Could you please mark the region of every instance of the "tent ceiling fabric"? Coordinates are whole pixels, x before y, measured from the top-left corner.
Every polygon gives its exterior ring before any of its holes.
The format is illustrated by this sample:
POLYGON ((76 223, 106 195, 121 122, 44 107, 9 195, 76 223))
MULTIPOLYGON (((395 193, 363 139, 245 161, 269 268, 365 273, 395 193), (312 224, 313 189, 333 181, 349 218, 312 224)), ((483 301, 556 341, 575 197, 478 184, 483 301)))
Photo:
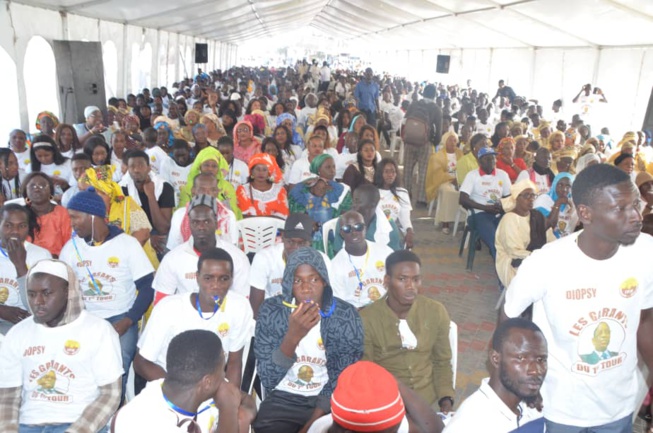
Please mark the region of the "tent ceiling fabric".
POLYGON ((653 45, 653 0, 361 0, 191 0, 187 1, 169 0, 14 0, 14 2, 96 18, 237 44, 260 37, 267 38, 312 27, 308 34, 317 32, 340 43, 340 48, 351 45, 393 49, 520 47, 565 47, 640 46, 653 45))

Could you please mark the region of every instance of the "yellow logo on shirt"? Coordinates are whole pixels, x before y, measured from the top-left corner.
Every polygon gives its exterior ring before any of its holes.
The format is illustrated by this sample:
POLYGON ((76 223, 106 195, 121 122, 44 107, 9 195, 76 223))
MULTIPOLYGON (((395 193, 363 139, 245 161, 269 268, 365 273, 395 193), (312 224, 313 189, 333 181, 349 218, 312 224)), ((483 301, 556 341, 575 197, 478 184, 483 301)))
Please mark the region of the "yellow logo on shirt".
POLYGON ((317 345, 319 349, 324 351, 325 349, 322 338, 320 336, 317 341, 317 345))
POLYGON ((385 268, 385 264, 384 261, 380 260, 379 260, 375 262, 376 269, 380 272, 384 272, 385 268))
POLYGON ((24 165, 27 165, 31 163, 31 160, 30 159, 26 159, 25 161, 24 159, 24 165))
POLYGON ((224 338, 225 337, 228 335, 230 327, 228 323, 224 322, 220 324, 219 325, 217 329, 219 335, 224 338))
POLYGON ((499 187, 502 187, 503 185, 503 181, 500 180, 498 183, 499 187))
POLYGON ((238 171, 236 171, 233 173, 237 176, 240 176, 241 172, 237 170, 238 171))
POLYGON ((6 287, 0 287, 0 304, 4 304, 7 302, 9 295, 9 289, 6 287))
POLYGON ((636 278, 630 277, 625 280, 620 286, 620 293, 622 297, 629 298, 633 296, 636 292, 638 287, 638 282, 636 278))
POLYGON ((61 171, 60 170, 56 170, 54 171, 53 172, 53 176, 59 176, 61 175, 61 171))
POLYGON ((120 262, 118 257, 113 256, 108 258, 108 266, 112 268, 116 268, 118 267, 120 262))
POLYGON ((78 352, 80 348, 80 344, 78 341, 72 340, 67 340, 64 345, 64 353, 68 355, 74 355, 78 352))
POLYGON ((150 157, 151 161, 151 162, 155 162, 156 161, 156 157, 153 155, 150 157))

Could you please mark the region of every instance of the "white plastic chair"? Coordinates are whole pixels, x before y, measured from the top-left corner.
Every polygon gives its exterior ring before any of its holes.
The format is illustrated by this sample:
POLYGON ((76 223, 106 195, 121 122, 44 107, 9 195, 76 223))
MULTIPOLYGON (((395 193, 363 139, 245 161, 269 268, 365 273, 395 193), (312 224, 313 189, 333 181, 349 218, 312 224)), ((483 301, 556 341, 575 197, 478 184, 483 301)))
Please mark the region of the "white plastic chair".
POLYGON ((453 375, 453 380, 452 384, 454 389, 456 388, 457 364, 458 353, 458 331, 457 324, 451 320, 450 325, 449 336, 449 340, 451 348, 451 352, 452 356, 451 359, 451 363, 453 375))
POLYGON ((453 232, 453 234, 454 238, 457 232, 458 226, 462 219, 463 229, 465 225, 467 220, 467 211, 463 206, 459 206, 458 211, 455 218, 453 232))
POLYGON ((335 237, 335 230, 338 222, 338 218, 334 218, 322 224, 323 249, 326 254, 328 252, 328 248, 329 236, 330 232, 333 232, 335 237))
POLYGON ((391 157, 397 161, 399 165, 403 165, 404 151, 403 153, 404 144, 402 139, 400 135, 396 131, 391 133, 390 153, 391 157), (398 151, 398 157, 394 158, 395 151, 398 151))
POLYGON ((246 254, 251 253, 256 253, 275 244, 278 229, 284 224, 283 220, 277 218, 267 217, 253 217, 249 218, 245 218, 237 222, 243 245, 243 249, 246 254))

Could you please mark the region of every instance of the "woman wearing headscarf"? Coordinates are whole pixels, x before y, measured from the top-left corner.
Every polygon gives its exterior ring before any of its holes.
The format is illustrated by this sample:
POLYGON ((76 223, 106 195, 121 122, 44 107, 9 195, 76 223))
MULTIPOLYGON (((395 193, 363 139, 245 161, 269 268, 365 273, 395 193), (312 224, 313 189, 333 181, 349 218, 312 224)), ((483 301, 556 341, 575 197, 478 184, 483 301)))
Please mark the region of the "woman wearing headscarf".
POLYGON ((55 130, 59 124, 58 118, 52 113, 48 111, 43 111, 37 115, 35 126, 38 131, 42 134, 55 138, 55 130))
POLYGON ((456 173, 457 162, 464 156, 462 151, 457 147, 458 139, 458 135, 454 132, 447 132, 442 137, 440 150, 434 153, 430 157, 426 177, 425 189, 427 202, 438 200, 435 217, 436 225, 442 223, 442 231, 445 235, 450 233, 450 223, 454 221, 459 208, 459 196, 456 173))
POLYGON ((496 163, 496 168, 503 170, 507 173, 512 183, 514 184, 519 174, 522 170, 527 170, 527 165, 523 159, 515 157, 515 140, 511 137, 506 137, 501 139, 497 147, 497 151, 498 155, 496 163))
POLYGON ((286 126, 290 130, 292 134, 292 143, 302 148, 302 150, 305 146, 305 143, 300 133, 297 131, 296 118, 292 115, 288 113, 283 113, 277 116, 276 123, 277 126, 282 125, 286 126))
POLYGON ((218 183, 217 185, 220 192, 216 198, 220 202, 233 211, 237 219, 242 219, 236 196, 236 192, 232 184, 226 180, 226 176, 229 170, 229 165, 220 152, 213 147, 209 146, 200 151, 193 163, 189 172, 186 185, 180 190, 180 196, 179 207, 185 206, 192 199, 192 187, 195 177, 201 173, 210 173, 216 177, 218 183))
POLYGON ((328 221, 341 215, 350 209, 352 204, 351 190, 347 185, 335 181, 335 162, 332 156, 328 154, 322 154, 315 157, 310 164, 310 172, 316 176, 299 183, 290 191, 289 198, 290 213, 307 213, 318 226, 318 230, 314 233, 313 246, 319 250, 323 249, 322 233, 320 229, 321 225, 328 221))
POLYGON ((157 132, 157 144, 163 150, 167 153, 171 151, 171 148, 175 138, 174 135, 173 129, 172 129, 168 119, 163 116, 160 116, 155 119, 154 128, 157 132))
POLYGON ((653 211, 653 176, 647 172, 641 172, 637 174, 635 183, 640 193, 642 200, 642 216, 650 215, 653 211))
POLYGON ((252 156, 248 165, 250 172, 250 178, 248 183, 244 185, 240 185, 237 190, 238 206, 241 210, 244 217, 263 216, 272 216, 285 219, 289 215, 287 192, 282 183, 283 175, 275 160, 270 154, 264 153, 259 153, 252 156))
POLYGON ((600 157, 594 153, 587 153, 578 158, 576 165, 576 174, 579 174, 583 170, 591 165, 601 163, 600 157))
POLYGON ((243 120, 245 121, 238 122, 235 127, 233 132, 234 148, 234 156, 249 165, 249 162, 253 155, 261 153, 261 143, 254 135, 254 130, 252 125, 249 121, 243 120))
POLYGON ((503 209, 506 213, 502 218, 498 226, 495 237, 496 255, 495 267, 499 278, 504 287, 508 287, 523 259, 529 256, 531 252, 542 247, 547 241, 547 231, 546 222, 543 214, 534 209, 534 202, 537 195, 537 186, 527 178, 512 185, 510 189, 511 195, 501 200, 503 209))
POLYGON ((216 114, 210 113, 212 114, 205 114, 200 118, 200 123, 206 125, 207 129, 207 138, 209 142, 212 146, 217 147, 218 140, 227 134, 216 114))
POLYGON ((545 216, 547 224, 547 228, 551 228, 555 237, 559 238, 567 235, 573 233, 578 223, 578 217, 572 201, 571 192, 571 187, 574 177, 569 172, 564 172, 557 175, 554 179, 551 188, 547 194, 542 194, 538 196, 534 204, 534 208, 545 216))
POLYGON ((126 147, 129 150, 133 149, 137 147, 136 143, 142 143, 143 139, 142 137, 142 133, 140 129, 140 121, 138 117, 134 115, 126 115, 123 119, 122 128, 128 135, 129 138, 126 147))
POLYGON ((104 165, 87 169, 78 182, 81 190, 85 190, 91 185, 106 204, 108 223, 119 228, 139 241, 155 270, 159 264, 155 251, 150 242, 150 234, 152 227, 145 212, 130 196, 125 196, 119 184, 113 181, 114 167, 110 165, 104 165))
POLYGON ((193 127, 199 123, 201 118, 201 114, 198 110, 190 109, 185 112, 184 118, 185 126, 181 128, 181 134, 182 138, 188 142, 194 142, 193 135, 193 127))

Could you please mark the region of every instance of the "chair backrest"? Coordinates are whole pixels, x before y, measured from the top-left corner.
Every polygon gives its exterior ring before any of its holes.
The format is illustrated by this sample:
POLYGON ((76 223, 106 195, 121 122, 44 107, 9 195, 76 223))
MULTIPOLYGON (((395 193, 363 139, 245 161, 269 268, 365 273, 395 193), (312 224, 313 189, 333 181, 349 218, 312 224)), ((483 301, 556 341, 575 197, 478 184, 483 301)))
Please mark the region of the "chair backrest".
POLYGON ((450 320, 449 340, 451 348, 451 352, 452 356, 451 359, 451 363, 453 375, 453 387, 455 390, 456 384, 457 369, 458 347, 458 331, 457 324, 450 320))
POLYGON ((251 253, 255 253, 260 251, 275 244, 278 229, 284 224, 283 220, 277 218, 267 217, 252 217, 250 218, 245 218, 237 222, 243 245, 243 249, 246 254, 251 253))
POLYGON ((338 222, 338 218, 334 218, 322 224, 323 251, 328 254, 328 245, 330 233, 333 232, 335 237, 335 230, 338 222))

